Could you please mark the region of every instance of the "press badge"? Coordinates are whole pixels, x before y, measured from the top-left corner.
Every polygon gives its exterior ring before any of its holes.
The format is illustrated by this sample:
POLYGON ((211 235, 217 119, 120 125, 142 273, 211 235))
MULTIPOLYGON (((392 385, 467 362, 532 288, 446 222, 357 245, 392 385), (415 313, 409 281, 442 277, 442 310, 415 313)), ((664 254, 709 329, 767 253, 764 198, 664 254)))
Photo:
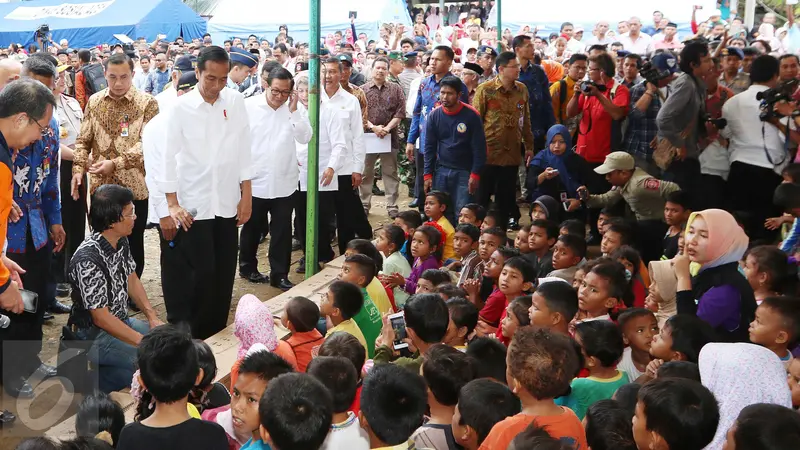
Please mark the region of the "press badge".
POLYGON ((561 192, 560 195, 560 199, 563 203, 564 202, 568 200, 568 194, 565 192, 561 192))
POLYGON ((120 124, 120 129, 121 131, 120 136, 123 137, 128 137, 129 135, 129 122, 128 117, 126 114, 123 121, 120 124))

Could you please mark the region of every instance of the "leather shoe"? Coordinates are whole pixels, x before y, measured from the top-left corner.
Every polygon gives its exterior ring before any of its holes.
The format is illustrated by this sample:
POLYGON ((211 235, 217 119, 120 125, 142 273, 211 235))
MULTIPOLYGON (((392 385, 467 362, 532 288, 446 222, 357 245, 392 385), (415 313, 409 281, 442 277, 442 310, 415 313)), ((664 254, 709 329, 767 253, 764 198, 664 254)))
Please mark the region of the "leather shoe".
POLYGON ((15 398, 34 398, 34 391, 32 386, 26 381, 25 381, 20 378, 17 382, 4 384, 4 387, 7 394, 15 398))
POLYGON ((55 301, 49 306, 48 311, 54 314, 69 314, 72 308, 58 301, 55 301))
POLYGON ((509 219, 508 224, 508 229, 510 230, 517 231, 521 228, 517 220, 513 219, 509 219))
POLYGON ((417 208, 419 207, 419 203, 417 198, 414 198, 408 205, 409 208, 417 208))
POLYGON ((45 311, 43 315, 43 321, 50 321, 54 319, 55 318, 54 314, 51 313, 47 311, 45 311))
POLYGON ((301 250, 302 246, 299 240, 293 238, 292 243, 292 251, 297 251, 301 250))
POLYGON ((253 283, 267 283, 270 281, 268 276, 260 273, 257 270, 248 274, 241 272, 239 272, 240 277, 244 278, 253 283))
POLYGON ((41 379, 44 379, 56 377, 58 375, 56 366, 52 366, 42 363, 36 370, 33 375, 41 379))
POLYGON ((385 192, 381 190, 380 189, 377 185, 378 184, 373 184, 372 190, 372 194, 375 196, 385 196, 385 192))
POLYGON ((16 420, 17 417, 11 412, 7 410, 2 410, 4 411, 0 411, 0 428, 4 427, 2 426, 13 424, 16 420))
POLYGON ((287 277, 283 277, 278 279, 273 278, 270 284, 273 287, 279 288, 283 291, 287 291, 293 288, 295 285, 289 281, 287 277))
POLYGON ((56 289, 56 295, 59 297, 66 297, 70 295, 71 291, 71 285, 68 283, 58 283, 56 289))

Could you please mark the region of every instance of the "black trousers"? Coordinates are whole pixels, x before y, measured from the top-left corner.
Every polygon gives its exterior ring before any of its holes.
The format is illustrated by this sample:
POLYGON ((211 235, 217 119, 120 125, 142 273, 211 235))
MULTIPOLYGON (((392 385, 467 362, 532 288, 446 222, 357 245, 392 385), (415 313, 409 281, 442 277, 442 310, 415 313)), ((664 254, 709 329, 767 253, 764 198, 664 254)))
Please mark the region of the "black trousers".
POLYGON ((35 249, 30 231, 28 233, 26 245, 27 249, 25 253, 7 253, 8 257, 21 266, 27 272, 20 276, 25 289, 35 292, 39 298, 38 306, 35 313, 14 314, 9 312, 1 312, 9 317, 10 325, 4 329, 0 329, 0 364, 2 368, 3 382, 16 382, 18 377, 28 377, 42 363, 38 355, 42 348, 43 331, 42 333, 43 316, 47 306, 43 300, 46 296, 46 291, 52 255, 52 242, 50 241, 39 250, 35 249))
MULTIPOLYGON (((681 189, 689 194, 689 198, 697 200, 703 197, 705 194, 702 190, 702 177, 699 160, 688 157, 682 161, 678 160, 672 161, 662 177, 663 180, 670 181, 677 183, 681 189)), ((692 204, 693 210, 699 210, 698 205, 692 204)))
MULTIPOLYGON (((316 238, 318 253, 318 259, 325 262, 333 260, 335 256, 330 244, 331 228, 331 220, 333 217, 335 200, 337 193, 336 191, 319 191, 318 195, 319 202, 317 222, 317 234, 316 238)), ((307 192, 301 191, 296 191, 297 199, 296 216, 300 225, 297 229, 298 238, 305 253, 306 246, 306 236, 309 230, 306 211, 307 203, 307 192)))
POLYGON ((141 278, 145 264, 144 245, 144 233, 147 225, 148 205, 148 199, 133 201, 136 213, 136 217, 131 235, 128 237, 132 256, 136 264, 136 275, 141 278))
POLYGON ((425 198, 424 187, 424 154, 420 153, 419 149, 415 149, 414 156, 414 166, 416 171, 414 195, 418 200, 418 208, 421 213, 424 209, 424 202, 425 198))
POLYGON ((357 237, 364 239, 372 239, 372 229, 365 213, 357 190, 352 187, 352 175, 340 175, 338 178, 338 190, 335 197, 335 210, 337 219, 338 241, 340 254, 344 254, 348 243, 357 237))
POLYGON ((760 167, 739 162, 732 162, 728 178, 728 188, 729 208, 742 223, 753 245, 772 244, 777 238, 779 230, 770 231, 765 228, 764 224, 767 218, 781 215, 782 211, 773 204, 772 199, 775 190, 782 181, 782 177, 770 169, 760 167))
POLYGON ((252 198, 252 217, 242 226, 239 259, 239 272, 245 274, 250 274, 258 270, 257 252, 261 233, 268 227, 270 235, 270 242, 268 255, 270 267, 270 277, 275 280, 287 277, 291 261, 292 231, 292 213, 294 206, 294 195, 289 197, 270 199, 252 198))
POLYGON ((53 254, 54 264, 52 275, 57 283, 67 283, 66 274, 71 257, 85 238, 87 215, 86 192, 86 175, 84 181, 79 188, 79 200, 74 200, 71 195, 71 185, 72 161, 62 160, 60 169, 62 174, 60 184, 62 225, 65 231, 66 239, 63 250, 53 254))
POLYGON ((510 218, 519 218, 519 210, 516 204, 516 186, 518 175, 518 166, 510 166, 485 165, 481 173, 477 197, 477 201, 488 210, 490 205, 490 197, 494 195, 495 204, 500 216, 501 225, 505 226, 510 218))
POLYGON ((167 313, 167 321, 173 324, 189 323, 193 338, 205 339, 226 328, 232 297, 237 257, 238 234, 236 218, 225 218, 217 217, 213 219, 198 220, 194 222, 188 232, 180 230, 173 241, 173 247, 161 237, 161 265, 162 287, 167 313))
POLYGON ((641 220, 636 223, 636 235, 637 247, 640 251, 640 255, 646 267, 650 261, 659 261, 663 253, 663 239, 669 226, 661 220, 641 220))
POLYGON ((702 174, 700 182, 702 195, 698 196, 695 201, 696 210, 703 210, 713 208, 723 209, 727 206, 725 200, 725 195, 727 187, 726 182, 721 176, 706 174, 702 174))
MULTIPOLYGON (((607 192, 611 189, 611 186, 605 178, 605 177, 594 172, 595 168, 599 167, 603 163, 588 163, 591 169, 590 178, 586 182, 586 187, 591 194, 601 194, 607 192)), ((600 234, 597 225, 598 220, 602 209, 598 208, 591 208, 589 211, 588 217, 590 229, 590 233, 594 236, 600 237, 600 234)))

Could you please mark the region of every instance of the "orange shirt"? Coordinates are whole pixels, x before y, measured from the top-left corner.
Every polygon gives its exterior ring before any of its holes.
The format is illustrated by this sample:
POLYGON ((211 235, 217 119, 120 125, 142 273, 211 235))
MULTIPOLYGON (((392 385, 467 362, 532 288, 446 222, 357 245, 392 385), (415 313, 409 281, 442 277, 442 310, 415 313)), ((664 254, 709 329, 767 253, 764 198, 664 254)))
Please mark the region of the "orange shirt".
POLYGON ((557 438, 577 450, 584 450, 588 448, 584 429, 579 418, 568 408, 562 407, 563 413, 555 416, 532 416, 521 413, 503 420, 495 425, 478 450, 487 450, 506 449, 516 436, 527 428, 534 420, 537 426, 544 428, 552 437, 557 438))
POLYGON ((306 368, 312 358, 312 351, 320 346, 324 341, 324 337, 315 329, 311 331, 300 333, 295 333, 288 337, 286 341, 293 351, 297 362, 297 368, 299 372, 306 372, 306 368))
POLYGON ((548 79, 551 84, 563 79, 565 71, 564 65, 555 61, 551 60, 541 60, 541 66, 545 72, 548 79))
MULTIPOLYGON (((294 352, 293 352, 291 347, 286 341, 278 340, 278 345, 273 353, 279 356, 285 360, 297 371, 297 363, 294 352)), ((230 390, 232 391, 236 383, 238 376, 241 359, 236 361, 231 369, 230 376, 230 390)))

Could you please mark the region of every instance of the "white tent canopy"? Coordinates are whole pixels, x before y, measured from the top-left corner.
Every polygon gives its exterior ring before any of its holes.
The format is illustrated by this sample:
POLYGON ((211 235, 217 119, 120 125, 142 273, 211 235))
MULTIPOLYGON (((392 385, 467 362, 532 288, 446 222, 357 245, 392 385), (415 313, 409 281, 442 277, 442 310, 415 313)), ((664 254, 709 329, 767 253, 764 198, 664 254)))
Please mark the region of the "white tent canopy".
MULTIPOLYGON (((268 0, 223 0, 215 9, 212 17, 208 24, 208 30, 214 42, 222 42, 233 37, 244 38, 251 34, 274 41, 280 25, 286 24, 291 37, 297 42, 308 42, 309 32, 309 0, 286 1, 268 0)), ((367 33, 370 39, 378 39, 378 28, 383 23, 403 23, 410 29, 411 23, 404 0, 329 0, 321 2, 321 38, 338 30, 343 31, 350 28, 349 11, 357 11, 357 18, 355 24, 357 33, 367 33)))

